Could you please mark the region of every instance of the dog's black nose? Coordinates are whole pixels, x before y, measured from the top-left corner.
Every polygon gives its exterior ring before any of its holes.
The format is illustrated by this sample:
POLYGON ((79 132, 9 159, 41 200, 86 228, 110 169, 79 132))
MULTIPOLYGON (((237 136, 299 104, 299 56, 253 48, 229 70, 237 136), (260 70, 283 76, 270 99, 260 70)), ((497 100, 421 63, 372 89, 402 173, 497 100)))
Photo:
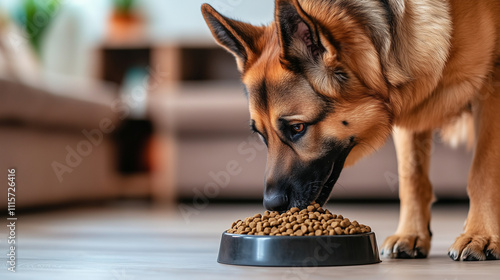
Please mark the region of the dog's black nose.
POLYGON ((264 197, 264 201, 263 203, 265 208, 271 211, 283 211, 287 210, 288 206, 288 197, 285 195, 270 195, 264 197))

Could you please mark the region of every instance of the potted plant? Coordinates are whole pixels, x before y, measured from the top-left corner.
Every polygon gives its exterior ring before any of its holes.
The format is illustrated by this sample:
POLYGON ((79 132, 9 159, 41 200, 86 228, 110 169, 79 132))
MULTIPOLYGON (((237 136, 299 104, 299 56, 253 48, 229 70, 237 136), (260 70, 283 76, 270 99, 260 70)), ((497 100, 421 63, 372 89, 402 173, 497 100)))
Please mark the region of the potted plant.
POLYGON ((136 37, 140 33, 143 31, 143 19, 142 15, 138 12, 136 7, 137 1, 135 0, 113 0, 113 9, 110 20, 110 36, 114 39, 124 39, 136 37))
POLYGON ((43 1, 29 0, 25 0, 22 4, 17 18, 25 30, 29 41, 35 50, 37 54, 40 54, 40 49, 44 34, 48 27, 51 23, 59 10, 61 4, 61 0, 47 0, 43 1))

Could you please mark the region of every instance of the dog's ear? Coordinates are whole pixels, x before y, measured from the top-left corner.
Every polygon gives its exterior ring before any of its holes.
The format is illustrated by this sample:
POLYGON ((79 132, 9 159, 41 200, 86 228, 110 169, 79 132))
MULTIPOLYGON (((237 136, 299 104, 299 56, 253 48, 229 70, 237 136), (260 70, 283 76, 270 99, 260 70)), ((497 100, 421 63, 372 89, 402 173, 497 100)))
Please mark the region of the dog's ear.
MULTIPOLYGON (((388 93, 378 60, 378 56, 375 49, 371 52, 369 40, 366 43, 367 48, 363 49, 360 45, 360 40, 352 40, 353 36, 344 36, 343 40, 352 39, 343 43, 347 45, 354 44, 349 49, 351 50, 359 48, 360 52, 355 55, 343 55, 338 41, 335 40, 331 30, 325 30, 322 24, 318 24, 320 20, 306 13, 305 10, 309 11, 308 7, 304 5, 305 9, 299 4, 299 0, 275 0, 275 22, 279 34, 280 52, 280 60, 283 66, 295 72, 302 72, 310 62, 318 62, 321 60, 324 65, 334 70, 327 73, 332 73, 340 79, 345 79, 345 75, 341 71, 337 72, 336 68, 342 55, 344 57, 343 62, 358 73, 364 73, 358 76, 366 85, 380 93, 386 98, 388 93)), ((316 5, 318 9, 324 8, 324 1, 306 1, 310 5, 316 5)), ((325 92, 327 92, 328 87, 325 87, 325 92)))
POLYGON ((249 61, 259 55, 260 50, 257 47, 257 42, 264 32, 264 27, 260 26, 254 26, 250 24, 227 18, 219 13, 211 6, 206 3, 202 5, 201 10, 204 18, 214 37, 219 44, 235 56, 240 72, 244 71, 249 61))
POLYGON ((335 54, 336 50, 330 45, 323 45, 320 39, 318 27, 310 16, 304 12, 297 0, 275 0, 275 21, 279 35, 279 39, 281 51, 280 57, 283 64, 289 68, 299 67, 301 63, 300 59, 307 57, 311 58, 315 60, 326 51, 335 54))

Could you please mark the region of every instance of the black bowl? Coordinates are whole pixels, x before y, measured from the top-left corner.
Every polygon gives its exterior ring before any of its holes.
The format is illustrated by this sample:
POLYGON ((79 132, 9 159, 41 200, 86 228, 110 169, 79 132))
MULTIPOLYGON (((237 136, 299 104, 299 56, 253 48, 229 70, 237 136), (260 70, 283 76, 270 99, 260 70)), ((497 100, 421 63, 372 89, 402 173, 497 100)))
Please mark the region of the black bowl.
POLYGON ((294 266, 303 267, 357 265, 379 263, 380 260, 374 232, 361 234, 349 235, 302 236, 260 236, 254 235, 232 234, 224 232, 222 236, 218 258, 218 263, 237 265, 262 266, 294 266))

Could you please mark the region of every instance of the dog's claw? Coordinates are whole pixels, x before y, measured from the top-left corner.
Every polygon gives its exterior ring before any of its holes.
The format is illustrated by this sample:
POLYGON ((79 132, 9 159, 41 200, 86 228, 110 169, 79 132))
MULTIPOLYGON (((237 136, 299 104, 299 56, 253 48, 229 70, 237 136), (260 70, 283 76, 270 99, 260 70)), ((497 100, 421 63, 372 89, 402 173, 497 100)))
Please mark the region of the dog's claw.
POLYGON ((381 255, 382 256, 387 258, 391 258, 392 252, 391 254, 390 250, 384 249, 382 249, 380 253, 381 255))
POLYGON ((451 259, 455 261, 459 261, 459 256, 458 252, 454 251, 450 251, 449 250, 448 255, 451 259))
POLYGON ((492 250, 488 250, 485 252, 486 260, 499 260, 500 258, 497 257, 492 250))
POLYGON ((406 259, 420 259, 425 258, 428 256, 426 254, 422 252, 421 248, 416 248, 410 251, 405 250, 399 251, 399 249, 393 253, 393 256, 397 257, 395 258, 406 259))
POLYGON ((469 255, 463 255, 462 257, 462 261, 479 261, 480 259, 475 256, 471 254, 467 254, 469 255))
POLYGON ((415 248, 415 258, 419 259, 426 258, 427 256, 427 254, 423 253, 421 248, 415 248))
POLYGON ((498 250, 500 247, 500 243, 498 237, 487 235, 483 235, 461 234, 456 240, 450 248, 448 253, 450 257, 454 260, 463 261, 473 261, 496 260, 500 260, 500 250, 498 250))
POLYGON ((396 258, 404 259, 408 259, 415 258, 409 254, 405 251, 399 251, 397 252, 396 253, 396 258))
POLYGON ((413 259, 417 258, 421 259, 427 257, 430 245, 430 236, 429 238, 412 235, 394 235, 389 237, 388 237, 384 243, 383 248, 381 251, 381 255, 388 258, 413 259))

